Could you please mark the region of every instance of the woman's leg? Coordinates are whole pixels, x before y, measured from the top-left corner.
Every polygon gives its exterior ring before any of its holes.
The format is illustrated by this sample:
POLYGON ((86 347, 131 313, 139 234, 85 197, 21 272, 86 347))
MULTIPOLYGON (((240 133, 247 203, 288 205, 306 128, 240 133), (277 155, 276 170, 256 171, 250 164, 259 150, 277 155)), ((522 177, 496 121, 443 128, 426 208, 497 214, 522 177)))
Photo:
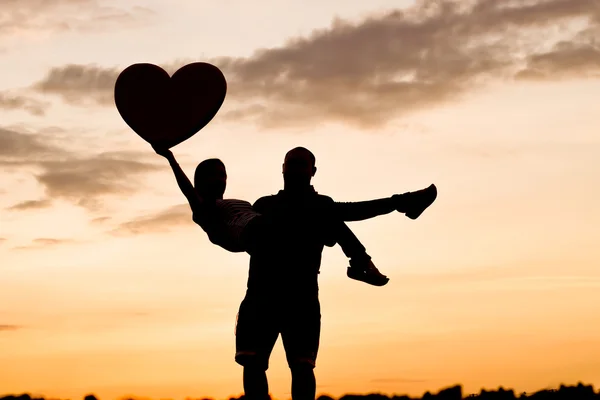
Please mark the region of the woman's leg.
POLYGON ((371 257, 366 253, 366 249, 345 223, 341 221, 333 221, 332 231, 334 238, 340 246, 345 255, 350 259, 350 266, 347 273, 350 278, 362 281, 369 284, 377 286, 383 286, 390 280, 380 272, 371 261, 371 257))
POLYGON ((397 211, 401 213, 405 213, 408 218, 415 219, 419 217, 423 211, 433 203, 437 196, 437 190, 436 186, 432 184, 427 188, 413 192, 409 192, 402 194, 396 194, 390 197, 373 200, 356 202, 337 202, 334 206, 334 211, 339 219, 343 221, 360 221, 391 213, 393 211, 397 211))

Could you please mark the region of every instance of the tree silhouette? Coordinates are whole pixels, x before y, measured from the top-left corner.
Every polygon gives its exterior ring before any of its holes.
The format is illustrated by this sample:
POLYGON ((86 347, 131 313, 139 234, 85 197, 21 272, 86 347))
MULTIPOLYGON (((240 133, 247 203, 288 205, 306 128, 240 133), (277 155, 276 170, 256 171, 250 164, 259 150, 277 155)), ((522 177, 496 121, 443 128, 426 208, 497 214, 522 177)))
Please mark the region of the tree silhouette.
MULTIPOLYGON (((483 389, 477 394, 470 394, 463 397, 462 385, 457 385, 442 389, 438 393, 434 394, 428 391, 421 397, 412 397, 404 395, 397 395, 389 396, 379 393, 361 394, 348 394, 344 395, 337 400, 460 400, 467 399, 492 400, 600 400, 600 391, 595 392, 593 385, 586 385, 581 382, 573 386, 568 386, 563 384, 557 389, 543 389, 530 394, 522 393, 516 397, 514 389, 507 389, 500 387, 496 390, 487 390, 483 389)), ((0 400, 50 400, 43 398, 33 398, 29 394, 25 393, 20 395, 10 395, 0 396, 0 400)), ((336 400, 331 396, 322 394, 317 400, 336 400)), ((87 394, 83 400, 99 400, 94 394, 87 394)), ((231 397, 227 400, 245 400, 245 396, 236 397, 231 397)), ((201 400, 213 400, 208 397, 201 400)))

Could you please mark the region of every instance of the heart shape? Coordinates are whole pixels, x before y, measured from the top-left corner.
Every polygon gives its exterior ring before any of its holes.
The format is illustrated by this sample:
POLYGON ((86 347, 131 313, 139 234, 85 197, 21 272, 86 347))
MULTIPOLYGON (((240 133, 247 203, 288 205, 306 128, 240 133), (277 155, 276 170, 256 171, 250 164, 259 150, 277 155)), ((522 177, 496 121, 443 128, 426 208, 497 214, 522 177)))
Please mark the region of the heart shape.
POLYGON ((208 63, 196 62, 184 66, 175 72, 172 77, 163 69, 157 65, 146 63, 133 64, 122 71, 116 80, 114 92, 115 104, 120 115, 133 131, 150 144, 170 148, 190 138, 209 123, 217 113, 225 99, 227 84, 224 76, 218 67, 208 63))

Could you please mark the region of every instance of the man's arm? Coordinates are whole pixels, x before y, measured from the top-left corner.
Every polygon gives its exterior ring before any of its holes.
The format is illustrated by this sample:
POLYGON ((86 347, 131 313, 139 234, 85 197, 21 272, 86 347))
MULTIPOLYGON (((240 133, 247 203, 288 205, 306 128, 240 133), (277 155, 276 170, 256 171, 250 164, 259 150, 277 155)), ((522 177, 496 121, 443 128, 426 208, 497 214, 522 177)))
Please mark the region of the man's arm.
POLYGON ((256 200, 252 206, 255 211, 260 214, 264 214, 269 212, 271 207, 271 200, 272 196, 268 195, 270 196, 264 196, 256 200))
POLYGON ((326 232, 324 236, 325 240, 324 244, 329 247, 333 247, 337 243, 348 258, 356 260, 359 259, 370 259, 370 256, 366 253, 366 249, 342 219, 334 214, 338 212, 347 213, 349 217, 354 217, 358 218, 367 215, 372 215, 370 207, 376 211, 380 211, 376 208, 383 206, 378 204, 374 206, 362 206, 363 203, 369 203, 371 202, 348 203, 336 203, 330 196, 320 195, 325 207, 326 214, 322 216, 324 221, 327 221, 325 226, 321 227, 326 232), (327 210, 333 210, 333 215, 327 215, 327 210))

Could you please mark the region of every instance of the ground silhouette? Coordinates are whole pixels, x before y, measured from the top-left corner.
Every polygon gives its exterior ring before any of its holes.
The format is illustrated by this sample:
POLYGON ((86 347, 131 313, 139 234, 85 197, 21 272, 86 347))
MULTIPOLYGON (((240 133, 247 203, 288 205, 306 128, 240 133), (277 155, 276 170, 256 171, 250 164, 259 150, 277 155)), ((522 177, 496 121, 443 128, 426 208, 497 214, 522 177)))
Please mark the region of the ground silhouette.
MULTIPOLYGON (((482 390, 477 394, 463 394, 462 386, 458 385, 443 389, 436 393, 427 392, 421 397, 413 397, 401 395, 395 395, 389 396, 379 393, 374 393, 362 395, 358 394, 347 394, 337 399, 326 395, 319 396, 317 400, 435 400, 457 400, 470 399, 493 400, 528 399, 537 400, 600 400, 600 390, 596 393, 593 386, 580 383, 576 385, 562 385, 557 389, 544 389, 531 393, 516 393, 511 389, 505 389, 501 387, 496 390, 482 390)), ((0 396, 0 400, 59 400, 41 397, 33 397, 26 393, 19 395, 10 395, 0 396)), ((87 394, 83 400, 101 400, 92 394, 87 394)), ((188 398, 185 400, 213 400, 210 398, 188 398)), ((244 400, 244 396, 232 397, 228 400, 244 400)), ((125 398, 125 400, 135 400, 130 398, 125 398)))

